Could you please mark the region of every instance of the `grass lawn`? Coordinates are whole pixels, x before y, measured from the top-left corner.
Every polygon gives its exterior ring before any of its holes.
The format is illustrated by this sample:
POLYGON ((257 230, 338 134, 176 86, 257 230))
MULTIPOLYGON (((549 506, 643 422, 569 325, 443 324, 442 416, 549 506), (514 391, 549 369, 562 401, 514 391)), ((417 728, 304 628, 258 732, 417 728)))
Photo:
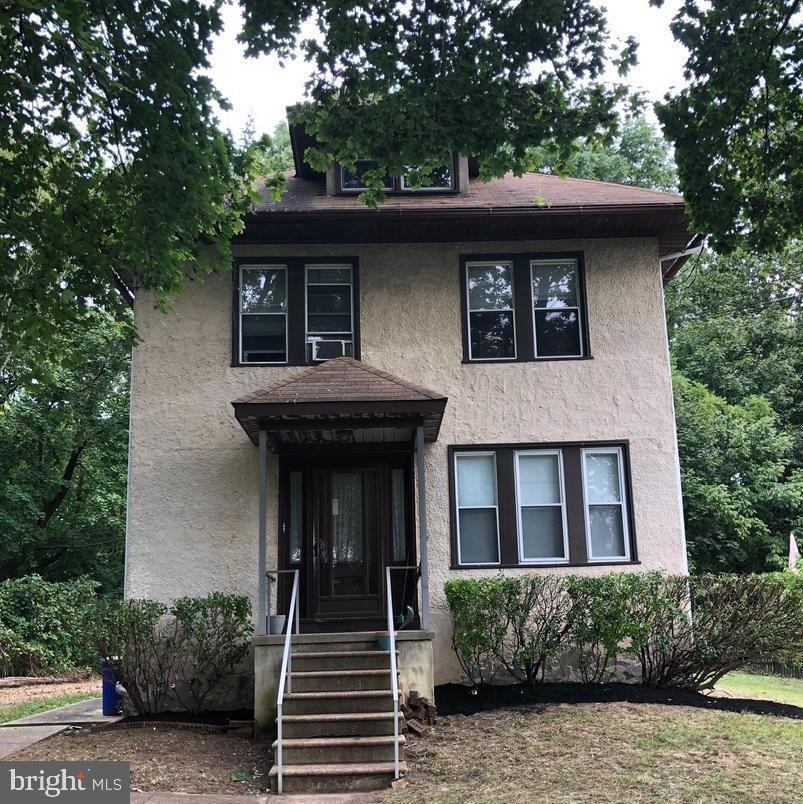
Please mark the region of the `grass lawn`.
POLYGON ((66 694, 60 694, 44 697, 40 697, 30 700, 20 700, 10 703, 0 704, 0 724, 45 711, 92 698, 97 697, 98 691, 95 689, 91 691, 77 692, 66 694))
POLYGON ((803 720, 657 704, 619 702, 545 705, 445 717, 424 739, 410 739, 406 753, 411 770, 395 791, 384 794, 385 804, 513 804, 540 801, 580 804, 644 804, 661 800, 662 804, 767 804, 799 804, 801 785, 800 759, 803 755, 803 720))
POLYGON ((726 675, 716 686, 717 691, 733 698, 753 698, 763 700, 769 700, 803 707, 803 680, 763 675, 758 675, 741 672, 733 672, 726 675))

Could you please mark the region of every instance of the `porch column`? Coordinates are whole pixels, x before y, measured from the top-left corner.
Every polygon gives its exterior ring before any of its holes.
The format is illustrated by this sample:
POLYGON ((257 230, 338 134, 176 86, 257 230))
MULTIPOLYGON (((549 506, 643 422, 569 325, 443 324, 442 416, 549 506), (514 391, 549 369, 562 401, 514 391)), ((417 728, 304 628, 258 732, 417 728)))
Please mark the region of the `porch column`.
POLYGON ((259 511, 258 534, 258 592, 257 635, 267 635, 267 616, 268 608, 266 572, 267 568, 267 519, 268 515, 267 482, 268 459, 267 452, 267 433, 264 429, 260 429, 258 435, 258 489, 259 511))
POLYGON ((421 573, 421 624, 423 629, 428 630, 430 626, 429 566, 428 565, 428 542, 426 496, 424 437, 423 427, 416 427, 416 456, 418 487, 418 507, 419 529, 421 573))

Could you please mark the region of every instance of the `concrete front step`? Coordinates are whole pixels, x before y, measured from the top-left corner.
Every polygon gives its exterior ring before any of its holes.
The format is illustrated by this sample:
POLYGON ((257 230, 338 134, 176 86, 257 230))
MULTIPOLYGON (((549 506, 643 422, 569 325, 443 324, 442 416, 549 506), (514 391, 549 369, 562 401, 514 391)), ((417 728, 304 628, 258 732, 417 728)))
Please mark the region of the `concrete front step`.
POLYGON ((306 653, 311 652, 348 651, 373 651, 382 650, 379 641, 382 632, 342 632, 337 633, 300 634, 292 636, 292 648, 294 655, 298 652, 306 653))
MULTIPOLYGON (((298 739, 283 739, 283 763, 289 765, 320 764, 343 763, 347 764, 377 762, 394 762, 394 738, 391 734, 384 736, 354 737, 333 737, 298 739)), ((405 736, 399 735, 400 755, 406 741, 405 736)), ((278 741, 273 741, 274 756, 277 756, 278 741)))
POLYGON ((390 668, 362 670, 313 670, 296 672, 295 665, 291 677, 292 693, 337 691, 387 690, 390 684, 390 668))
POLYGON ((284 695, 283 713, 289 715, 304 714, 351 713, 381 711, 392 711, 393 707, 392 693, 390 689, 381 690, 343 691, 288 693, 284 695))
MULTIPOLYGON (((393 711, 373 711, 373 712, 284 715, 282 721, 284 739, 297 739, 323 737, 369 736, 393 735, 393 711)), ((405 726, 404 716, 399 713, 399 734, 405 726)))
MULTIPOLYGON (((393 761, 376 763, 288 765, 283 765, 283 793, 306 792, 317 792, 321 793, 374 790, 388 787, 395 777, 395 769, 393 761)), ((270 772, 271 792, 278 792, 278 768, 274 765, 270 772)), ((406 764, 402 762, 400 766, 400 773, 406 773, 406 764)))
MULTIPOLYGON (((294 671, 337 670, 390 669, 390 652, 378 650, 337 650, 315 651, 300 650, 292 653, 292 666, 294 671)), ((305 649, 307 646, 298 646, 305 649)))

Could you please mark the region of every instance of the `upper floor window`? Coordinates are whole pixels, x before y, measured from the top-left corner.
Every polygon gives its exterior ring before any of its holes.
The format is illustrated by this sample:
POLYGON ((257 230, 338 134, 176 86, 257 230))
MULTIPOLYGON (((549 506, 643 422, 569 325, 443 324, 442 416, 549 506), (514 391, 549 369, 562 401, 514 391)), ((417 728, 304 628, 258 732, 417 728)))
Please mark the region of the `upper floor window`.
MULTIPOLYGON (((456 171, 454 159, 432 169, 427 176, 420 175, 420 186, 416 187, 418 177, 416 169, 412 167, 402 176, 391 176, 386 174, 383 178, 383 188, 386 192, 395 193, 424 192, 448 192, 456 189, 456 171)), ((338 166, 339 191, 344 193, 361 192, 366 189, 365 176, 366 172, 377 170, 377 161, 369 158, 361 158, 356 160, 355 169, 351 171, 343 166, 338 166)))
POLYGON ((627 451, 625 444, 586 445, 580 444, 450 447, 451 477, 451 507, 454 566, 580 565, 594 563, 621 563, 634 561, 635 545, 631 522, 627 451))
POLYGON ((344 355, 359 357, 359 311, 358 272, 356 259, 324 261, 293 258, 274 262, 242 260, 235 272, 233 338, 232 364, 289 365, 304 365, 344 355))
POLYGON ((524 255, 484 258, 462 258, 461 263, 464 361, 522 361, 544 359, 566 359, 587 357, 589 353, 585 308, 582 255, 524 255))

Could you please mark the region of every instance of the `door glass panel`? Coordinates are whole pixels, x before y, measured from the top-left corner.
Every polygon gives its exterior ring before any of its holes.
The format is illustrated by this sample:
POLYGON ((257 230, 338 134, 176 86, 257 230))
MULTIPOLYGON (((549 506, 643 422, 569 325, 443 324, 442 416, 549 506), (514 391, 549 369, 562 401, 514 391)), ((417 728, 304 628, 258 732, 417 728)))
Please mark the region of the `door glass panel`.
POLYGON ((302 531, 303 523, 302 519, 303 501, 303 473, 299 471, 292 471, 290 475, 289 534, 289 557, 291 562, 296 563, 301 561, 302 551, 302 531))
POLYGON ((404 469, 393 469, 391 476, 392 548, 392 562, 401 563, 407 561, 405 493, 404 469))

